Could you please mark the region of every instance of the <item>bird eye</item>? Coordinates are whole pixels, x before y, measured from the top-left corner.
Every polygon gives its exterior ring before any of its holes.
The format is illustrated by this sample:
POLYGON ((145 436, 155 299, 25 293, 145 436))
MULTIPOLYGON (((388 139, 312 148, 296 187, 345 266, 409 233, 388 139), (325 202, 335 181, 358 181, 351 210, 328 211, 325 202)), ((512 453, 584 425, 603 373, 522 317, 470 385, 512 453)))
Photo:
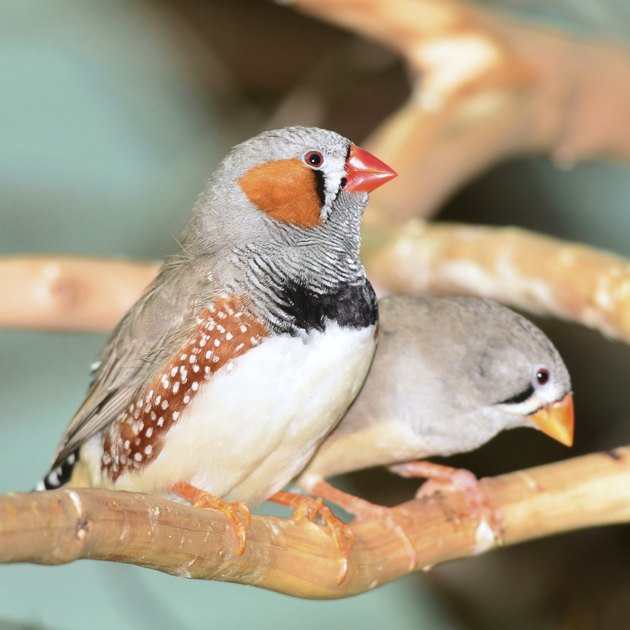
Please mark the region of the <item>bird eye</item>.
POLYGON ((316 169, 320 168, 324 162, 324 157, 322 153, 318 151, 313 150, 306 153, 303 158, 304 162, 310 167, 316 169))
POLYGON ((340 186, 343 190, 347 184, 347 179, 346 177, 342 177, 340 181, 340 186))
POLYGON ((550 374, 548 369, 544 368, 539 368, 536 372, 535 376, 537 384, 540 386, 544 386, 548 382, 550 378, 550 374))

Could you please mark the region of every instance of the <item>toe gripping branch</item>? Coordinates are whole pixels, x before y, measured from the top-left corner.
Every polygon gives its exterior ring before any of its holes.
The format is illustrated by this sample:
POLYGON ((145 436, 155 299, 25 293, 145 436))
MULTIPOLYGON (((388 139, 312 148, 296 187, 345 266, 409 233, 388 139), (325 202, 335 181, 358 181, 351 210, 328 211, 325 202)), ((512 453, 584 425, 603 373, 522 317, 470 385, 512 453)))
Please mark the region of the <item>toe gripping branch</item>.
POLYGON ((389 467, 390 471, 406 478, 424 478, 428 480, 419 488, 416 494, 416 498, 421 499, 443 492, 461 492, 467 501, 470 515, 489 526, 496 541, 500 544, 502 539, 503 516, 500 511, 489 503, 488 497, 476 476, 468 470, 455 468, 424 461, 418 461, 398 464, 389 467))
POLYGON ((291 519, 296 522, 306 519, 314 523, 328 526, 338 552, 340 564, 337 579, 337 584, 341 584, 345 579, 348 572, 350 552, 355 542, 355 538, 350 526, 335 516, 330 508, 324 502, 322 497, 314 497, 283 491, 274 494, 268 501, 294 509, 291 519))
POLYGON ((182 481, 175 484, 169 489, 175 494, 187 500, 195 507, 208 508, 217 510, 224 514, 228 520, 236 535, 238 543, 237 551, 237 555, 242 555, 245 549, 247 536, 247 530, 251 521, 251 515, 247 506, 242 502, 227 502, 186 482, 182 481))

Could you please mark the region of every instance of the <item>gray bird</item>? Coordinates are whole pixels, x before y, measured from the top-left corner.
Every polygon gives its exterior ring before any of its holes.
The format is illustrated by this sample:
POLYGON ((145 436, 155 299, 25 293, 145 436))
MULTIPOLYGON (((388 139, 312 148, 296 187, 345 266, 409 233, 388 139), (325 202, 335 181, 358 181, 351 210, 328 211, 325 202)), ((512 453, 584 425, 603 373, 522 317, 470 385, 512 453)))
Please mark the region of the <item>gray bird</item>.
MULTIPOLYGON (((491 300, 467 297, 398 297, 380 299, 379 343, 369 374, 358 396, 340 423, 322 444, 297 481, 302 488, 331 500, 358 515, 371 513, 370 504, 336 489, 323 481, 328 477, 373 466, 398 464, 436 455, 450 455, 475 449, 503 430, 518 427, 536 428, 566 445, 571 445, 573 437, 573 407, 570 377, 562 359, 548 338, 528 320, 491 300)), ((417 465, 394 465, 394 471, 409 476, 449 478, 448 468, 421 462, 417 465)))
POLYGON ((195 503, 223 510, 236 527, 242 553, 249 514, 244 504, 261 502, 281 488, 302 469, 320 443, 344 413, 361 386, 373 356, 378 304, 359 258, 359 224, 370 192, 396 175, 387 165, 336 133, 316 128, 295 127, 265 132, 234 148, 219 166, 199 198, 177 254, 163 265, 154 283, 117 326, 101 354, 88 395, 67 428, 42 488, 89 486, 177 495, 195 503))

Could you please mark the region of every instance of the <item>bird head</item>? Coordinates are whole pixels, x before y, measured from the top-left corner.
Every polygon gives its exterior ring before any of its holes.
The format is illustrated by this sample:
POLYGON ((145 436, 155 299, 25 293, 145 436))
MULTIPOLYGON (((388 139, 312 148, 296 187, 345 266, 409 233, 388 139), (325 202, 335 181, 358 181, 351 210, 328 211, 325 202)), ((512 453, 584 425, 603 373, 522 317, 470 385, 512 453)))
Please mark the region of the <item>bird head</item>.
POLYGON ((294 244, 310 232, 326 232, 328 223, 338 229, 345 226, 358 237, 358 226, 369 192, 396 176, 394 171, 375 157, 339 134, 319 128, 290 127, 264 132, 235 147, 211 177, 206 191, 200 196, 193 221, 185 234, 188 247, 197 243, 203 252, 252 243, 278 240, 278 235, 294 244))
POLYGON ((574 413, 570 376, 561 356, 546 335, 537 327, 523 317, 488 300, 483 300, 481 308, 492 312, 491 326, 477 327, 480 342, 476 344, 478 355, 474 359, 476 366, 471 372, 479 390, 484 392, 486 403, 504 423, 506 428, 517 426, 527 426, 538 429, 547 435, 567 446, 573 445, 574 413))

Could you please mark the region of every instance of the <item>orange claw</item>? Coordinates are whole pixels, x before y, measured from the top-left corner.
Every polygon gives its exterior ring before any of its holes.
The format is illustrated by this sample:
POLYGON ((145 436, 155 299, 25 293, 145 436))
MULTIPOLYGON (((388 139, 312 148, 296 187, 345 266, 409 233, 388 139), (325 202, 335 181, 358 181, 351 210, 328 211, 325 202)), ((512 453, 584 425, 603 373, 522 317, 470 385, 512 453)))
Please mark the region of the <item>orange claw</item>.
POLYGON ((294 509, 291 519, 296 522, 305 519, 312 522, 321 521, 330 528, 332 536, 340 557, 340 566, 337 578, 337 584, 341 584, 346 578, 348 571, 350 552, 355 542, 355 537, 350 527, 334 515, 332 511, 323 501, 322 497, 312 497, 283 491, 279 491, 267 500, 294 509))
POLYGON ((195 507, 208 508, 217 510, 224 514, 234 529, 236 535, 239 543, 237 550, 237 555, 243 555, 246 546, 247 530, 251 521, 251 515, 247 506, 242 502, 227 502, 184 481, 180 481, 171 486, 170 490, 175 494, 189 501, 195 507))

